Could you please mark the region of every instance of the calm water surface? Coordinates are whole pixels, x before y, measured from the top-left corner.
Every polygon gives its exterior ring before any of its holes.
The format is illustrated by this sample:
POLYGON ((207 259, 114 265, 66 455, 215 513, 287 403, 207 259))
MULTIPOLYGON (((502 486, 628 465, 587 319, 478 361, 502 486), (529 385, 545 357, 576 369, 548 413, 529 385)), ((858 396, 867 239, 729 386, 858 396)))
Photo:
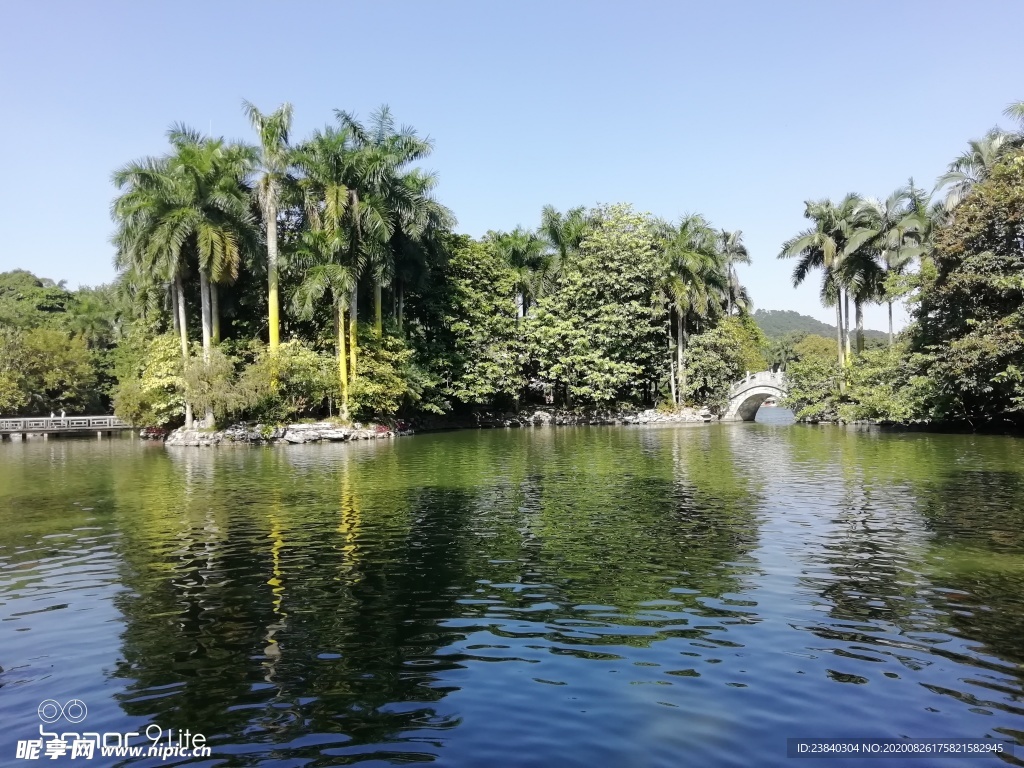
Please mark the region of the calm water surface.
MULTIPOLYGON (((1021 441, 998 437, 925 435, 763 423, 705 426, 482 431, 420 436, 377 444, 174 450, 129 439, 33 441, 0 445, 0 765, 15 765, 15 741, 38 736, 40 701, 80 699, 87 705, 89 731, 144 731, 147 724, 204 733, 214 753, 198 765, 311 766, 432 762, 447 766, 787 766, 786 737, 975 737, 1013 741, 1019 754, 1002 762, 1024 766, 1024 452, 1021 441)), ((911 761, 911 765, 999 765, 1001 759, 911 761)), ((895 764, 831 759, 822 766, 895 764)), ((73 765, 116 764, 96 759, 43 762, 73 765)), ((156 757, 118 763, 157 766, 156 757)), ((765 413, 764 419, 784 423, 785 412, 765 413)))

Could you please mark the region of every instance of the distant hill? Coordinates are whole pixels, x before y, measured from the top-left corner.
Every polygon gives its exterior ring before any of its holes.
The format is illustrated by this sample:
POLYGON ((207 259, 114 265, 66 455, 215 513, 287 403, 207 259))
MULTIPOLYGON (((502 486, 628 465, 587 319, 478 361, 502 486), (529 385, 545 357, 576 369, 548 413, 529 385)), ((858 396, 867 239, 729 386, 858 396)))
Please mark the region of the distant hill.
MULTIPOLYGON (((801 332, 809 334, 815 334, 829 338, 834 338, 836 334, 836 327, 820 321, 812 317, 789 310, 769 310, 757 309, 753 315, 754 320, 767 336, 771 339, 779 338, 795 332, 801 332)), ((884 340, 889 337, 886 332, 865 329, 864 334, 865 339, 873 339, 884 340)))

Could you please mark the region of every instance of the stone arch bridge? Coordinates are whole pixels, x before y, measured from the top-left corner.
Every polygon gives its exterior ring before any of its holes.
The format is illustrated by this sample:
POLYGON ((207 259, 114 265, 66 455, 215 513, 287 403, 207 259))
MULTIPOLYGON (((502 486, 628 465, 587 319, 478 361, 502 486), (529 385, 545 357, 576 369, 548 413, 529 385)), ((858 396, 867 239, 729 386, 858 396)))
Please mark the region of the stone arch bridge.
POLYGON ((749 374, 731 387, 728 405, 722 417, 722 421, 753 421, 760 406, 769 396, 779 400, 788 395, 788 383, 783 372, 765 371, 749 374))

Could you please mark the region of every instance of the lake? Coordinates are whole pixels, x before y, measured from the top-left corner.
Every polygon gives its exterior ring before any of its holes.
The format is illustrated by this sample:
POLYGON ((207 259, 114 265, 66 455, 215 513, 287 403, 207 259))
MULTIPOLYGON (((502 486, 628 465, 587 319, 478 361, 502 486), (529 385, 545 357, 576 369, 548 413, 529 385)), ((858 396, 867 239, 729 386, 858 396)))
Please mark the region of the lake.
MULTIPOLYGON (((942 766, 1024 764, 1024 449, 1015 438, 793 425, 783 409, 764 410, 763 423, 468 431, 346 445, 170 449, 135 439, 26 441, 0 444, 0 765, 16 764, 17 741, 38 739, 42 719, 61 718, 53 729, 104 733, 160 731, 202 733, 213 755, 192 765, 265 766, 383 765, 431 762, 446 766, 791 766, 786 738, 970 738, 1017 745, 1016 756, 943 758, 942 766)), ((172 765, 184 760, 143 757, 45 760, 48 765, 172 765)), ((905 761, 812 759, 796 765, 900 765, 905 761)))

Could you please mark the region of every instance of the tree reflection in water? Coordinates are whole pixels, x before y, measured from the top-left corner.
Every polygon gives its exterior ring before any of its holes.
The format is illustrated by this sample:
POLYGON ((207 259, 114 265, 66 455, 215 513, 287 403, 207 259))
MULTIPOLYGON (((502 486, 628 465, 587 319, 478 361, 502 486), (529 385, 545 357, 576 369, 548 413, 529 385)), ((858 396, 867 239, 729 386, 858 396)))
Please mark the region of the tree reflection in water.
MULTIPOLYGON (((538 432, 497 450, 486 433, 445 446, 442 438, 417 438, 435 444, 279 450, 171 451, 169 462, 119 476, 135 503, 122 511, 123 592, 117 601, 127 623, 122 638, 125 662, 114 674, 130 681, 121 703, 126 711, 176 729, 211 723, 221 744, 285 745, 314 732, 331 744, 368 745, 404 741, 403 734, 442 731, 459 723, 460 717, 435 705, 457 686, 449 676, 491 654, 470 647, 484 635, 512 658, 539 640, 547 652, 590 658, 603 647, 613 659, 620 646, 644 647, 671 637, 700 638, 712 631, 688 626, 694 616, 742 619, 742 613, 701 602, 737 590, 738 563, 757 541, 753 488, 724 440, 637 440, 635 435, 567 429, 538 432)), ((289 755, 307 752, 293 745, 289 755)))

